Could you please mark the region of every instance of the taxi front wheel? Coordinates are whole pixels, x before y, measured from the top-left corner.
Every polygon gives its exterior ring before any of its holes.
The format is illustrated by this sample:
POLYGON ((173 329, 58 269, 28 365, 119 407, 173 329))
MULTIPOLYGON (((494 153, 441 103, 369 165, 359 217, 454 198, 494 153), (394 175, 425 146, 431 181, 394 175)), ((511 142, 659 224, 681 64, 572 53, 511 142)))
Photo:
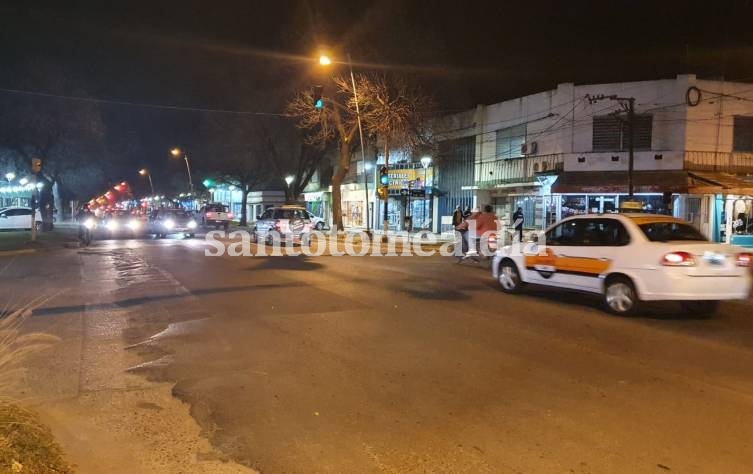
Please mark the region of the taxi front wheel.
POLYGON ((635 313, 640 302, 638 295, 631 280, 625 277, 616 276, 608 279, 605 285, 604 298, 605 305, 608 311, 615 315, 628 316, 635 313))

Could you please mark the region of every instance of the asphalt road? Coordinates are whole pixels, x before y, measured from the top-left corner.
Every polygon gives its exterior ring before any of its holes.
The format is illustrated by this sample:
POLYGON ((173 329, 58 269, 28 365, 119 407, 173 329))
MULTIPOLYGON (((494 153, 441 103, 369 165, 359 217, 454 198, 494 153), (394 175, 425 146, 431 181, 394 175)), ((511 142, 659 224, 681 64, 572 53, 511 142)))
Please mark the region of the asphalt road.
POLYGON ((0 274, 0 295, 11 300, 68 289, 67 296, 55 296, 34 313, 35 328, 58 327, 84 304, 94 313, 114 307, 128 309, 128 319, 115 330, 125 347, 146 362, 131 371, 150 380, 175 382, 173 394, 191 405, 191 412, 213 444, 230 458, 265 473, 331 472, 356 473, 509 473, 624 473, 679 472, 749 473, 753 471, 753 305, 749 302, 724 303, 713 320, 693 319, 671 305, 653 306, 637 318, 618 318, 603 314, 595 297, 534 289, 516 297, 500 293, 486 270, 441 257, 205 257, 202 240, 98 241, 91 248, 17 257, 0 274), (94 281, 101 308, 87 300, 94 281))

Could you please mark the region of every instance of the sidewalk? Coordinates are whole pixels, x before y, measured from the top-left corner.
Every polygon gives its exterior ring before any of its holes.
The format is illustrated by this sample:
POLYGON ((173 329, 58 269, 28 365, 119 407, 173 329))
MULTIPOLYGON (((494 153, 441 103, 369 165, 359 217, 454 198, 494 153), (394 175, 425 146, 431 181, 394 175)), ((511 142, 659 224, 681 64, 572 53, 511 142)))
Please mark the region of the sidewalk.
POLYGON ((67 243, 72 242, 77 240, 78 227, 74 224, 61 223, 63 224, 56 224, 52 231, 38 231, 36 242, 31 242, 31 233, 29 230, 19 231, 0 231, 0 257, 20 254, 31 253, 41 250, 45 250, 62 247, 67 243))
MULTIPOLYGON (((407 235, 410 242, 425 241, 432 239, 438 244, 454 241, 454 236, 451 234, 444 234, 434 233, 428 230, 407 232, 405 231, 395 231, 391 230, 387 233, 389 240, 401 240, 407 235)), ((338 240, 344 240, 349 234, 360 235, 366 232, 366 228, 359 228, 351 227, 337 232, 337 236, 338 240)), ((384 233, 382 229, 371 229, 372 240, 375 238, 381 239, 384 233)), ((328 236, 332 236, 331 231, 323 231, 328 236)))

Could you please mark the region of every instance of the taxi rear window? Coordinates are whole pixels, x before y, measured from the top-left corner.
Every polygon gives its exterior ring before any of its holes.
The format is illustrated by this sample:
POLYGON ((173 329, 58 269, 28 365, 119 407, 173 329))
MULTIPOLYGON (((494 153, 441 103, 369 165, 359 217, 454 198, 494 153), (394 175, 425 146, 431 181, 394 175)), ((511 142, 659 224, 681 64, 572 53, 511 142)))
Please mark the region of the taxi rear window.
POLYGON ((640 224, 639 227, 649 240, 653 242, 682 241, 708 241, 697 229, 688 224, 677 222, 666 222, 652 222, 640 224))

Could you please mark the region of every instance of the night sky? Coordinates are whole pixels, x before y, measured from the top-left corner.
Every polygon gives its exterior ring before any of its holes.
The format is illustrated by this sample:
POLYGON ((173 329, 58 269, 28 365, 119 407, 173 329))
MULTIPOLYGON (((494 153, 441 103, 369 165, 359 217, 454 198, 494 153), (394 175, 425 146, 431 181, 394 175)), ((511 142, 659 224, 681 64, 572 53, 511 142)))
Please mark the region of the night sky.
MULTIPOLYGON (((350 51, 358 68, 365 70, 384 67, 413 75, 436 97, 441 111, 450 112, 552 88, 559 82, 604 82, 672 77, 679 73, 694 72, 703 77, 723 76, 729 79, 753 81, 753 4, 748 0, 733 2, 548 1, 492 2, 365 0, 335 1, 158 1, 121 1, 117 7, 105 2, 1 2, 0 7, 0 87, 145 104, 281 113, 280 101, 270 100, 284 82, 292 88, 306 86, 313 65, 307 58, 315 58, 319 44, 341 52, 350 51)), ((168 180, 181 164, 168 161, 166 150, 175 145, 199 149, 202 136, 197 130, 210 113, 110 104, 102 105, 107 128, 108 150, 124 175, 139 166, 150 166, 159 180, 168 180)))

